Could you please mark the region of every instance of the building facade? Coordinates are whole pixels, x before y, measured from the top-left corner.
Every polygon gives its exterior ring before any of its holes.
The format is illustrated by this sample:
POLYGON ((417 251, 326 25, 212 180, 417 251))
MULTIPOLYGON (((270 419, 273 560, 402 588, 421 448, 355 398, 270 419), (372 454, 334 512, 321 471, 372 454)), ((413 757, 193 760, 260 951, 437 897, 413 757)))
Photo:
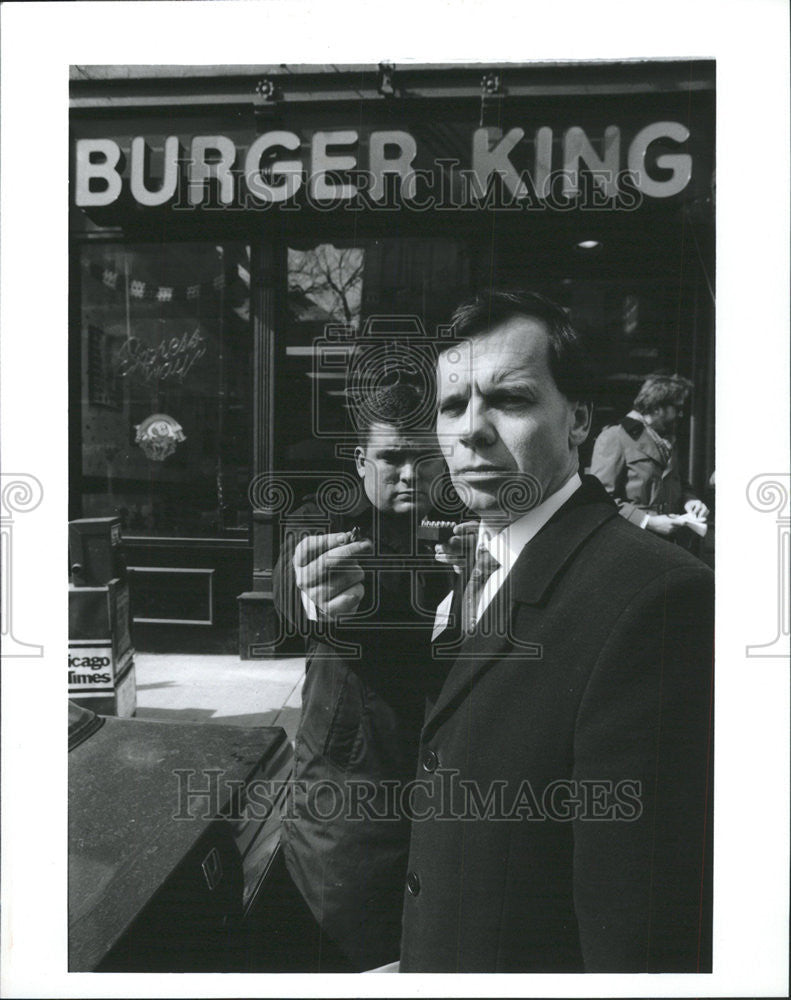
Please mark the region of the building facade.
POLYGON ((714 469, 714 182, 715 70, 712 61, 608 64, 407 66, 72 67, 70 179, 70 518, 118 515, 129 569, 136 647, 221 650, 256 658, 283 648, 271 607, 271 574, 277 556, 279 517, 289 505, 347 467, 349 342, 380 337, 394 355, 408 358, 417 338, 437 339, 457 302, 486 285, 533 288, 560 302, 591 342, 597 366, 594 433, 625 414, 643 377, 652 371, 678 371, 695 382, 684 462, 693 486, 704 491, 714 469))

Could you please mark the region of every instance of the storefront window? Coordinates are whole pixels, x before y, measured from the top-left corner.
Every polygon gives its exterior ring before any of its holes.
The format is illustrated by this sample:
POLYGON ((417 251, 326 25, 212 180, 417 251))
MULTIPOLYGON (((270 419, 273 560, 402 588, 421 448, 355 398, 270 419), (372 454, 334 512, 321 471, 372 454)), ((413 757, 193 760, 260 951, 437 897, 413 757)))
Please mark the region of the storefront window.
POLYGON ((359 321, 363 282, 365 252, 363 248, 354 246, 336 247, 331 244, 319 244, 302 249, 288 248, 288 292, 290 313, 300 322, 315 320, 348 324, 356 327, 359 321))
POLYGON ((454 306, 469 294, 471 272, 468 246, 464 241, 447 238, 371 238, 348 243, 341 241, 292 243, 286 250, 287 306, 276 349, 276 394, 278 421, 279 466, 284 470, 315 473, 317 485, 323 475, 349 466, 337 457, 334 438, 351 430, 347 384, 350 369, 339 352, 326 351, 328 332, 333 328, 345 327, 364 340, 375 327, 377 338, 389 338, 394 343, 423 332, 429 341, 435 337, 437 324, 446 323, 454 306))
POLYGON ((82 379, 81 418, 83 517, 119 515, 125 535, 247 537, 249 506, 247 498, 252 446, 252 338, 250 314, 250 247, 238 244, 190 244, 158 245, 86 245, 81 248, 81 335, 82 379))

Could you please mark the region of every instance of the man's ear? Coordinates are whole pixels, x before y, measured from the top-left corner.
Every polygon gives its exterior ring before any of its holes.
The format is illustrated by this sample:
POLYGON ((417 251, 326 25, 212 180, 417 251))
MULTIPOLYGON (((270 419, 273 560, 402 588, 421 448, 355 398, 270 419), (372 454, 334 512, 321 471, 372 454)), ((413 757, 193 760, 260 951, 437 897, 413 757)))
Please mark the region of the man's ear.
POLYGON ((354 458, 357 471, 360 477, 365 477, 365 450, 360 446, 356 446, 354 453, 354 458))
POLYGON ((584 443, 590 432, 592 422, 593 410, 592 403, 577 402, 572 404, 572 420, 569 431, 569 443, 571 447, 578 447, 584 443))

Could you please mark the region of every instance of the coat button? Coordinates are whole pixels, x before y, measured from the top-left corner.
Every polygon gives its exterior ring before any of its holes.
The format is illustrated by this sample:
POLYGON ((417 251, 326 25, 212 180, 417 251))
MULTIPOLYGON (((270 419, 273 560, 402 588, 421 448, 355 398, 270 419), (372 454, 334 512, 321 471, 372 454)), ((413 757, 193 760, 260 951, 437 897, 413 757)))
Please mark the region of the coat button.
POLYGON ((408 873, 407 878, 407 889, 411 895, 416 896, 419 894, 421 887, 419 876, 416 872, 413 871, 408 873))
POLYGON ((426 772, 433 773, 439 765, 439 760, 435 751, 431 749, 426 749, 423 754, 422 763, 423 768, 426 772))

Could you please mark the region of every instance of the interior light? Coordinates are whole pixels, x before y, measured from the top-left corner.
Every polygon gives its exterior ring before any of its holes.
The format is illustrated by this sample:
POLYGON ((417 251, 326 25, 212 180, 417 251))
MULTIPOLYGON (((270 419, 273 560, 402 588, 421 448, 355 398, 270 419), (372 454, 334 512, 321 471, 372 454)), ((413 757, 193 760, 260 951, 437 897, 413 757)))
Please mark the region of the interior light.
POLYGON ((577 243, 577 247, 585 250, 589 250, 601 247, 601 242, 597 240, 582 240, 577 243))

